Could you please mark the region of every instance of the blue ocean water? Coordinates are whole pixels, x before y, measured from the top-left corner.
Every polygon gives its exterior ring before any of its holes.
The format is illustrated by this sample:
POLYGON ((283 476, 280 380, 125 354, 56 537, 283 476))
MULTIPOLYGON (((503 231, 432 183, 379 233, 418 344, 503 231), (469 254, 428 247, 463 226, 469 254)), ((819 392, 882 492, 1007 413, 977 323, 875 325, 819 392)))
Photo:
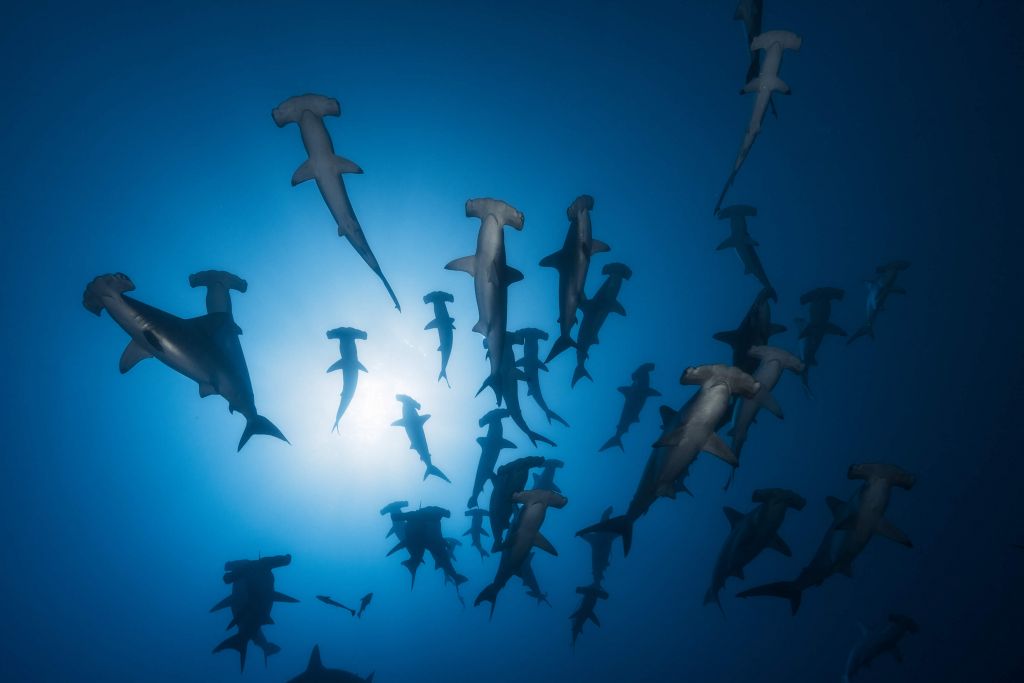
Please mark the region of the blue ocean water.
POLYGON ((827 337, 810 376, 813 399, 788 375, 775 392, 786 420, 764 415, 753 428, 732 488, 721 490, 731 468, 704 453, 686 481, 694 496, 659 502, 639 521, 629 557, 615 544, 598 615, 571 648, 569 617, 590 577, 589 546, 573 534, 611 505, 624 512, 659 429, 658 405, 681 406, 695 391, 677 382, 688 365, 730 362, 730 350, 711 334, 736 327, 760 289, 731 252, 714 250, 728 230, 711 212, 749 118, 753 96, 739 97, 749 53, 731 1, 675 3, 351 3, 35 3, 6 8, 0 27, 4 87, 0 271, 9 304, 3 336, 2 578, 5 598, 0 679, 11 682, 237 680, 237 653, 211 654, 230 618, 208 610, 229 592, 220 578, 227 560, 291 553, 292 565, 275 571, 277 589, 301 602, 276 605, 266 635, 283 649, 267 662, 251 650, 243 679, 282 682, 302 672, 316 642, 326 664, 385 681, 838 681, 862 623, 875 628, 893 611, 913 616, 921 631, 902 642, 903 664, 883 655, 862 681, 1015 680, 1024 672, 1020 651, 1024 530, 1017 406, 1021 381, 1019 164, 1023 5, 1010 1, 828 3, 766 0, 764 25, 801 34, 801 51, 786 53, 781 72, 793 95, 780 97, 727 199, 759 208, 749 226, 779 297, 773 318, 790 329, 771 343, 796 352, 800 294, 819 285, 846 289, 832 319, 851 333, 864 320, 865 278, 890 259, 911 261, 870 342, 827 337), (510 287, 509 328, 540 327, 557 336, 557 274, 537 263, 563 244, 566 206, 581 193, 594 195, 594 235, 613 247, 592 260, 587 292, 597 291, 602 265, 620 260, 634 270, 619 296, 627 316, 611 315, 587 364, 593 379, 571 388, 572 353, 557 358, 542 378, 546 400, 572 426, 549 425, 523 390, 527 422, 559 445, 535 447, 507 420, 505 460, 536 454, 565 461, 556 479, 570 503, 549 513, 543 529, 560 554, 538 553, 532 565, 552 605, 537 605, 513 578, 492 615, 471 603, 499 565, 469 547, 464 512, 479 454, 477 419, 495 406, 492 393, 474 394, 487 373, 470 277, 442 266, 473 251, 479 222, 465 217, 465 200, 492 195, 524 212, 524 231, 505 230, 508 260, 526 279, 510 287), (187 286, 190 272, 229 269, 250 283, 232 302, 259 407, 292 442, 259 436, 235 453, 245 421, 216 396, 199 400, 195 384, 151 359, 122 376, 116 367, 127 337, 105 314, 97 320, 81 306, 81 290, 98 274, 121 271, 133 279, 138 299, 185 317, 204 314, 203 293, 187 286), (918 476, 912 491, 895 490, 886 517, 911 537, 913 549, 875 539, 845 576, 808 591, 795 618, 781 600, 734 598, 738 590, 797 576, 832 520, 824 497, 853 495, 846 468, 860 462, 896 463, 918 476), (342 116, 326 119, 336 150, 366 172, 345 177, 355 211, 404 308, 395 312, 377 278, 341 238, 314 185, 288 182, 305 157, 296 127, 275 127, 269 111, 287 97, 310 91, 340 99, 342 116), (721 508, 752 509, 751 491, 765 487, 793 488, 809 501, 781 527, 793 558, 767 551, 722 591, 723 612, 701 603, 729 524, 721 508), (379 509, 395 499, 450 509, 444 535, 463 538, 456 555, 465 607, 428 560, 412 589, 379 509), (339 325, 366 329, 359 390, 336 435, 331 432, 340 386, 337 345, 324 332, 339 325), (614 430, 630 374, 642 362, 654 362, 653 398, 618 450, 597 451, 614 430), (456 330, 448 386, 438 382, 437 338, 421 296, 436 288, 452 292, 456 330), (400 428, 399 392, 420 401, 433 460, 453 481, 429 480, 400 428), (375 600, 359 620, 314 599, 324 593, 348 605, 372 590, 375 600))

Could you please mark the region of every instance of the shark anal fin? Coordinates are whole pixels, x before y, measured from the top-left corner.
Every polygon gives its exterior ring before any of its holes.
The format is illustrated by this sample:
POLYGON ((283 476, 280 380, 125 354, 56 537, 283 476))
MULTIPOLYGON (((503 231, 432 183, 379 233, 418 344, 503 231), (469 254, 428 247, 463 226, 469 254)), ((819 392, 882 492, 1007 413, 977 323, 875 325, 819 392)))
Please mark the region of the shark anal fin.
POLYGON ((119 369, 122 374, 126 373, 142 360, 152 357, 152 354, 141 345, 133 340, 125 347, 119 362, 119 369))

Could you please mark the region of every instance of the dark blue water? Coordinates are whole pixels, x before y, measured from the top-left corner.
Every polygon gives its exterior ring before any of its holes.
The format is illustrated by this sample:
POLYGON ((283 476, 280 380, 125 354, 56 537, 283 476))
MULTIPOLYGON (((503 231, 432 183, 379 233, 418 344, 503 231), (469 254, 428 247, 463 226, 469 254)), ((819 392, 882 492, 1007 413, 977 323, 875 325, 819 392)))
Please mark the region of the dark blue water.
POLYGON ((225 595, 221 569, 227 560, 291 552, 293 564, 276 571, 278 589, 302 602, 277 605, 266 635, 283 648, 267 666, 251 651, 245 681, 284 681, 302 671, 315 642, 327 664, 386 681, 837 681, 861 623, 879 626, 891 611, 912 615, 922 629, 903 643, 903 665, 884 655, 862 678, 867 681, 1012 680, 1021 674, 1021 622, 1024 530, 1018 408, 1021 382, 1019 161, 1022 5, 1015 2, 766 2, 765 25, 802 34, 803 48, 785 56, 781 74, 794 93, 781 97, 727 200, 759 207, 750 227, 780 298, 773 315, 790 329, 771 343, 796 351, 800 293, 820 285, 846 289, 833 320, 850 332, 862 322, 866 276, 892 258, 912 261, 871 342, 827 338, 811 375, 812 400, 789 375, 775 392, 786 420, 764 415, 753 428, 734 487, 723 493, 728 465, 701 454, 687 483, 695 496, 658 502, 639 523, 629 558, 616 543, 598 616, 571 650, 569 616, 590 576, 589 547, 573 535, 611 504, 624 511, 659 427, 656 398, 625 438, 626 452, 596 450, 612 434, 630 372, 643 361, 656 363, 653 384, 676 409, 694 392, 677 381, 685 366, 731 359, 712 333, 735 327, 759 289, 731 252, 714 252, 727 230, 711 213, 750 114, 753 96, 738 97, 746 66, 745 38, 729 0, 696 3, 514 3, 499 8, 472 3, 223 4, 219 7, 34 3, 6 9, 2 25, 2 289, 5 294, 2 488, 3 681, 236 681, 236 653, 210 655, 230 617, 207 610, 225 595), (467 197, 500 196, 526 214, 524 232, 506 231, 509 263, 527 275, 510 289, 509 326, 557 329, 556 274, 536 264, 564 240, 566 205, 583 192, 594 195, 594 234, 613 249, 594 258, 587 291, 597 290, 602 265, 621 260, 635 271, 620 295, 628 316, 611 316, 588 363, 593 379, 570 389, 571 353, 558 358, 543 377, 546 399, 573 427, 549 426, 523 392, 527 421, 559 444, 536 449, 508 422, 505 435, 519 445, 502 460, 537 453, 567 462, 557 479, 570 505, 550 512, 544 529, 560 556, 538 554, 533 566, 553 605, 537 606, 512 579, 492 617, 471 602, 498 566, 465 545, 456 552, 466 608, 428 562, 412 590, 378 509, 396 498, 451 509, 445 535, 461 537, 489 392, 472 396, 486 374, 470 277, 442 266, 473 251, 478 223, 463 216, 467 197), (186 317, 204 314, 202 292, 188 288, 189 273, 226 268, 250 282, 233 304, 260 411, 282 428, 292 445, 259 435, 236 454, 243 423, 218 396, 199 400, 195 384, 150 359, 123 376, 116 371, 125 332, 81 308, 81 290, 95 275, 122 270, 135 281, 138 299, 186 317), (914 540, 913 550, 877 538, 844 576, 809 591, 796 618, 781 600, 733 598, 736 590, 797 575, 831 521, 824 497, 853 494, 846 467, 857 462, 894 462, 918 475, 913 491, 896 490, 886 516, 914 540), (306 91, 339 98, 343 116, 326 121, 338 152, 366 170, 346 180, 355 210, 404 308, 396 313, 376 278, 340 238, 312 182, 291 188, 290 175, 305 158, 295 126, 277 129, 269 111, 286 98, 306 91), (725 615, 701 602, 728 525, 721 506, 749 510, 751 491, 768 485, 795 489, 809 500, 781 529, 795 556, 765 552, 722 592, 725 615), (339 355, 324 331, 343 324, 368 331, 359 356, 368 369, 339 434, 330 434, 341 378, 324 371, 339 355), (456 333, 449 387, 435 382, 439 360, 422 295, 437 288, 453 292, 456 333), (454 481, 427 480, 401 429, 396 393, 411 394, 432 417, 425 427, 434 460, 454 481), (314 600, 325 593, 349 605, 370 590, 376 598, 360 621, 314 600))

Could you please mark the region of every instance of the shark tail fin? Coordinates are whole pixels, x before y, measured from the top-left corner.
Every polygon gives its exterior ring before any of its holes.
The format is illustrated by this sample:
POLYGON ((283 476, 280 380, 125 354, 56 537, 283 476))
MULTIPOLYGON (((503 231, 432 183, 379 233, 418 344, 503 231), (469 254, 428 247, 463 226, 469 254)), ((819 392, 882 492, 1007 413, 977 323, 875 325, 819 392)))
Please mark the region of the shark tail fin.
POLYGON ((581 363, 576 366, 571 382, 571 387, 575 387, 579 380, 585 377, 592 381, 594 380, 584 365, 581 363))
POLYGON ((483 392, 486 388, 490 387, 494 391, 496 398, 496 404, 500 406, 502 402, 502 387, 501 376, 494 374, 496 375, 490 375, 483 383, 476 393, 478 395, 483 392))
POLYGON ((624 451, 624 447, 621 440, 622 434, 617 433, 600 447, 599 452, 602 452, 614 446, 618 447, 620 450, 624 451))
POLYGON ((596 532, 603 533, 613 533, 619 535, 622 539, 624 556, 628 555, 631 547, 633 534, 633 528, 634 520, 627 515, 621 515, 603 520, 595 524, 585 528, 577 532, 575 536, 582 536, 587 534, 596 532))
POLYGON ((233 649, 239 652, 240 658, 240 671, 244 671, 245 666, 248 642, 248 638, 244 637, 241 633, 237 633, 227 638, 214 648, 213 653, 216 653, 226 649, 233 649))
POLYGON ((425 480, 432 475, 440 478, 449 483, 451 483, 449 478, 437 467, 431 464, 427 466, 423 479, 425 480))
POLYGON ((719 592, 713 585, 707 591, 704 597, 703 604, 705 606, 712 603, 716 604, 723 613, 724 615, 724 609, 721 603, 719 592))
POLYGON ((545 407, 544 410, 549 425, 553 420, 561 424, 566 427, 570 427, 569 426, 568 422, 560 416, 554 411, 547 407, 545 407))
POLYGON ((258 414, 252 418, 247 420, 246 426, 237 447, 237 451, 240 451, 254 434, 261 434, 275 437, 287 443, 290 443, 280 430, 268 419, 258 414))
POLYGON ((561 335, 556 339, 545 360, 545 363, 548 363, 563 352, 570 348, 577 348, 577 342, 567 335, 561 335))
POLYGON ((795 582, 789 581, 784 581, 768 584, 750 589, 737 594, 739 598, 767 596, 782 598, 786 599, 790 602, 791 612, 794 616, 798 611, 801 603, 802 592, 795 582))
POLYGON ((443 368, 440 372, 437 379, 438 383, 442 379, 444 379, 448 387, 451 388, 451 385, 447 375, 446 368, 443 368))
POLYGON ((486 601, 491 603, 490 616, 493 617, 493 614, 499 589, 498 585, 495 583, 491 583, 483 589, 474 601, 474 606, 477 606, 486 601))
POLYGON ((873 326, 871 322, 867 322, 856 330, 853 335, 848 338, 847 345, 851 344, 857 339, 863 336, 868 336, 873 340, 875 337, 873 326))

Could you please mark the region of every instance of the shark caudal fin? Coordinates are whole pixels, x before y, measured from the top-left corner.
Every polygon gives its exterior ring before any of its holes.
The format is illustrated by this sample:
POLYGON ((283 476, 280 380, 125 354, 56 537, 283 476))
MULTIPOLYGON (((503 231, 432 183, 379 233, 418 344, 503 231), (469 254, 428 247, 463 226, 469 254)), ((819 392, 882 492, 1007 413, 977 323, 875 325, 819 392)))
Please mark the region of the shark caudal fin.
POLYGON ((595 524, 576 532, 576 536, 583 536, 589 533, 613 533, 618 535, 622 538, 624 556, 628 555, 631 547, 633 534, 633 528, 634 520, 627 515, 621 515, 603 520, 595 524))
POLYGON ((585 377, 591 381, 594 380, 583 364, 578 364, 574 371, 574 373, 571 382, 571 386, 573 389, 579 380, 585 377))
POLYGON ((226 649, 233 649, 239 652, 240 658, 240 671, 244 671, 246 659, 248 642, 248 638, 244 637, 241 633, 236 633, 223 641, 212 650, 214 654, 226 649))
POLYGON ((496 601, 499 590, 499 588, 496 583, 491 583, 481 591, 474 601, 474 606, 479 606, 481 603, 486 601, 491 603, 490 612, 490 616, 493 617, 494 609, 496 605, 496 601))
POLYGON ((577 342, 567 335, 561 335, 556 339, 545 360, 545 363, 548 363, 563 352, 570 348, 577 348, 577 342))
POLYGON ((269 419, 257 414, 252 418, 247 420, 246 426, 237 447, 237 451, 240 451, 254 434, 261 434, 275 437, 290 444, 288 440, 283 434, 269 419))
MULTIPOLYGON (((560 416, 554 411, 545 405, 542 408, 549 424, 553 421, 555 421, 561 424, 566 427, 570 427, 569 426, 568 422, 560 416)), ((540 404, 539 400, 537 404, 540 404)))
POLYGON ((448 387, 451 388, 450 382, 448 378, 446 368, 443 368, 440 372, 437 379, 438 383, 442 379, 444 379, 448 387))
POLYGON ((717 605, 724 615, 724 609, 721 603, 719 592, 720 591, 713 586, 707 590, 703 600, 703 605, 707 605, 713 603, 717 605))
POLYGON ((450 479, 437 467, 433 465, 428 465, 422 480, 425 480, 432 475, 442 479, 447 482, 451 483, 450 479))
POLYGON ((624 435, 617 433, 607 441, 599 448, 599 452, 602 452, 614 446, 619 448, 620 450, 624 451, 624 447, 621 438, 624 435))
POLYGON ((848 338, 847 345, 851 345, 854 341, 863 336, 867 336, 874 340, 875 336, 872 322, 867 322, 856 330, 853 335, 848 338))
POLYGON ((789 600, 792 614, 795 615, 798 611, 801 604, 802 592, 795 582, 789 581, 783 581, 764 585, 743 591, 736 595, 741 598, 766 596, 782 598, 789 600))

